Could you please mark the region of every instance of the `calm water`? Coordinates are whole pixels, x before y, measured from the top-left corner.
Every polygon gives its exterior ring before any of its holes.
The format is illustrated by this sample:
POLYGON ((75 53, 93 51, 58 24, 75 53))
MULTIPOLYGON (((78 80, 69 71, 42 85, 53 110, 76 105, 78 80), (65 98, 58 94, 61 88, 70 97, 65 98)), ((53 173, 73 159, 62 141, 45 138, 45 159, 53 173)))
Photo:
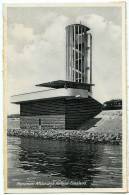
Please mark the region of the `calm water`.
POLYGON ((70 142, 46 140, 27 138, 8 137, 8 187, 28 187, 26 188, 34 187, 79 187, 96 188, 121 187, 122 181, 122 165, 121 146, 115 145, 105 145, 101 144, 97 145, 74 142, 70 142))

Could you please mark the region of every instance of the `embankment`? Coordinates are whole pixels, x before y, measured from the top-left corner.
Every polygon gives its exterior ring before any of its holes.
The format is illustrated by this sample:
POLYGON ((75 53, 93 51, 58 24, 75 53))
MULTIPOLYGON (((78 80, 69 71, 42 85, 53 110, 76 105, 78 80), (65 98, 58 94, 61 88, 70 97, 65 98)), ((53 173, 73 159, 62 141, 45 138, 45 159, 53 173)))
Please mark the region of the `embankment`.
POLYGON ((116 110, 112 111, 103 111, 98 115, 95 118, 91 119, 87 122, 78 130, 55 130, 51 129, 47 130, 30 130, 24 129, 26 130, 22 130, 19 128, 13 128, 9 127, 7 133, 10 136, 12 136, 33 137, 45 139, 62 140, 72 141, 76 141, 90 143, 102 143, 109 144, 107 143, 114 144, 121 144, 122 138, 122 111, 120 110, 116 110))

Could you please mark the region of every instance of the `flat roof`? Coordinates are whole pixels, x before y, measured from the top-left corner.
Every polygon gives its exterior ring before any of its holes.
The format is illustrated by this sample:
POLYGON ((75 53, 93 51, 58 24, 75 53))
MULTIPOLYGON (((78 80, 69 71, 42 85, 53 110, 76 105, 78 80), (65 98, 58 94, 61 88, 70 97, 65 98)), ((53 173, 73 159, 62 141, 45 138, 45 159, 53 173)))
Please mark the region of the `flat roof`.
POLYGON ((94 86, 94 84, 82 83, 75 82, 63 80, 58 80, 49 82, 38 84, 35 86, 42 87, 46 87, 59 89, 60 88, 69 88, 84 89, 90 89, 90 86, 94 86))
POLYGON ((90 30, 90 28, 80 23, 78 23, 74 24, 68 25, 64 28, 67 28, 71 26, 79 26, 77 25, 82 26, 86 29, 86 31, 90 30))

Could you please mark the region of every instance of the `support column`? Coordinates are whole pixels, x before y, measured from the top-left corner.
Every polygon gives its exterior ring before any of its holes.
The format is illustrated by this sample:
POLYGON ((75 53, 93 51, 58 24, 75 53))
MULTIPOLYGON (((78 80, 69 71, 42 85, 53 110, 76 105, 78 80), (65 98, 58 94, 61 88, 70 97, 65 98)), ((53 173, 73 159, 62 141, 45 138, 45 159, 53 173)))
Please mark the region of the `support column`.
POLYGON ((76 31, 75 26, 74 24, 74 61, 73 66, 74 76, 74 80, 72 81, 75 81, 75 29, 76 31))
POLYGON ((77 58, 78 64, 78 69, 77 67, 78 73, 77 72, 78 76, 78 83, 79 81, 79 24, 78 27, 78 35, 77 33, 78 41, 78 60, 77 58))
POLYGON ((82 44, 83 40, 82 37, 82 33, 83 31, 81 26, 81 50, 80 54, 81 58, 81 83, 83 79, 82 78, 83 73, 82 70, 82 44))
POLYGON ((67 81, 69 77, 68 74, 69 70, 68 69, 68 36, 69 38, 68 33, 69 29, 67 27, 66 32, 66 77, 67 81))
MULTIPOLYGON (((92 35, 90 33, 90 84, 92 84, 92 35)), ((90 92, 92 93, 92 85, 90 88, 90 92)))

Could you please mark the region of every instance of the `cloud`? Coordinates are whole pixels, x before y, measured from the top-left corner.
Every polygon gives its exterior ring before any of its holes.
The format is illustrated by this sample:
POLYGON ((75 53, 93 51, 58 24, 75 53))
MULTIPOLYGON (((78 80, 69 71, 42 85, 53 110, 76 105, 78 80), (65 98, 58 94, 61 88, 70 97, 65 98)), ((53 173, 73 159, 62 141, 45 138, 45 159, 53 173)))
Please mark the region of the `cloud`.
POLYGON ((17 51, 21 52, 21 51, 25 45, 29 44, 34 40, 34 36, 33 29, 29 28, 30 27, 26 28, 28 27, 25 28, 23 24, 15 24, 17 23, 14 24, 8 27, 11 28, 8 31, 8 40, 9 44, 13 44, 15 47, 17 51))
POLYGON ((28 91, 37 90, 38 88, 33 85, 37 84, 37 83, 60 79, 65 79, 65 32, 64 27, 66 26, 67 18, 61 15, 57 19, 59 20, 54 20, 52 24, 47 27, 43 32, 39 34, 35 34, 33 28, 29 28, 22 24, 16 24, 11 28, 9 29, 9 33, 8 56, 8 60, 9 82, 9 92, 10 96, 14 94, 21 93, 28 91), (19 30, 24 33, 19 34, 19 30))
MULTIPOLYGON (((61 79, 65 79, 65 66, 66 62, 65 57, 65 26, 71 23, 71 18, 64 14, 59 14, 51 12, 46 14, 43 18, 40 17, 37 21, 40 27, 36 31, 36 21, 34 22, 34 26, 28 26, 24 23, 16 23, 15 20, 9 25, 8 32, 8 57, 9 79, 9 94, 11 95, 27 91, 36 90, 40 90, 36 87, 33 86, 38 83, 61 79)), ((121 27, 117 25, 112 21, 107 20, 100 15, 93 14, 83 15, 75 18, 76 23, 80 21, 91 28, 91 32, 93 36, 93 81, 95 84, 94 95, 99 101, 103 101, 115 97, 121 97, 121 27)), ((12 109, 12 106, 10 106, 10 113, 12 109)))
POLYGON ((93 38, 93 81, 96 85, 94 92, 95 97, 100 101, 104 101, 108 99, 121 97, 121 89, 122 85, 121 80, 121 68, 122 64, 121 53, 121 29, 119 25, 117 25, 111 21, 107 21, 104 17, 98 15, 92 14, 90 15, 84 15, 77 18, 77 21, 82 21, 84 22, 90 27, 93 38))
POLYGON ((78 17, 76 21, 78 21, 76 22, 82 21, 87 25, 93 30, 93 33, 95 30, 95 33, 103 33, 105 30, 107 26, 107 21, 101 16, 94 14, 90 14, 92 15, 83 15, 78 17))

